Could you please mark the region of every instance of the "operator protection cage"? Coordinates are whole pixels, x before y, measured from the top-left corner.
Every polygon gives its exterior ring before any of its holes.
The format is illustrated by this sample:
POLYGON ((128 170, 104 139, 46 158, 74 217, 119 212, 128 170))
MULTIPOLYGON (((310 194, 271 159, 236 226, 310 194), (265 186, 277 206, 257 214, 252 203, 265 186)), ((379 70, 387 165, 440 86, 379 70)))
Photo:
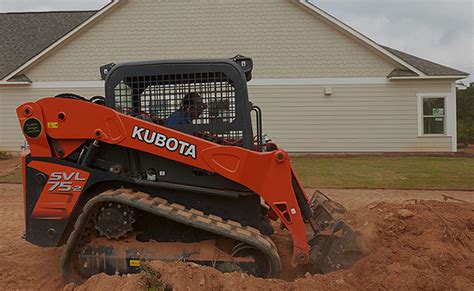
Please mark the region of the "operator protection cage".
POLYGON ((254 140, 251 119, 252 106, 248 99, 247 83, 251 78, 251 73, 253 65, 252 60, 241 56, 232 59, 192 61, 188 60, 125 63, 118 65, 111 64, 101 67, 101 74, 105 81, 106 106, 114 109, 119 112, 162 125, 166 125, 166 121, 171 115, 182 107, 185 96, 197 93, 202 101, 204 109, 200 115, 182 124, 174 124, 167 127, 186 133, 204 133, 224 144, 240 146, 249 149, 254 149, 254 140))

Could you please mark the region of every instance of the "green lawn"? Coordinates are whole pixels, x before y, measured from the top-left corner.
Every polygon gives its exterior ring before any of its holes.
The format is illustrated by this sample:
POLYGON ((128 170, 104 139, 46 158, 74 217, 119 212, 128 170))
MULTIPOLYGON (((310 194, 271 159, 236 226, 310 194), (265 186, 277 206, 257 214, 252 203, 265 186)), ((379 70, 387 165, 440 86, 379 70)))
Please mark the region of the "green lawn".
POLYGON ((292 157, 292 163, 304 187, 319 188, 364 188, 409 189, 433 189, 474 190, 474 158, 464 157, 405 157, 361 156, 350 157, 344 156, 338 157, 303 156, 299 157, 292 157))
MULTIPOLYGON (((315 188, 350 188, 405 189, 431 189, 474 190, 474 158, 470 157, 395 157, 373 156, 297 156, 290 159, 304 187, 315 188)), ((21 183, 21 169, 17 170, 8 176, 0 177, 0 183, 21 183)))

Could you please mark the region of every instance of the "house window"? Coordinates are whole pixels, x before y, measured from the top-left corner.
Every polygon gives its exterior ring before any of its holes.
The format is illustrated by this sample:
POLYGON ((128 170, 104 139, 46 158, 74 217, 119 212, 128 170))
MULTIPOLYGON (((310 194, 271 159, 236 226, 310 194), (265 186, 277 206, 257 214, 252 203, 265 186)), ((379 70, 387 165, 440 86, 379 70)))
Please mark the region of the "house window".
POLYGON ((445 97, 435 97, 437 98, 429 97, 422 97, 423 116, 422 114, 423 135, 446 135, 446 108, 445 97))

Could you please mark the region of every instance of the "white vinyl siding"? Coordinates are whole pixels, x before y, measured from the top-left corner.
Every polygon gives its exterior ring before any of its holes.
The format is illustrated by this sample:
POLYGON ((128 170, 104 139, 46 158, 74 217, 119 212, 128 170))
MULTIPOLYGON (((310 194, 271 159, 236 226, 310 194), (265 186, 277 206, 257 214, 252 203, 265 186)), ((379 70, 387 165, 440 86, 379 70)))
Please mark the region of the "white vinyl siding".
MULTIPOLYGON (((452 152, 452 138, 448 136, 430 137, 418 137, 418 124, 417 93, 437 94, 443 92, 450 94, 451 86, 449 82, 410 82, 404 81, 385 84, 363 85, 253 85, 249 86, 250 100, 263 109, 264 132, 283 148, 292 152, 452 152), (329 97, 324 94, 325 88, 331 88, 333 93, 329 97)), ((33 101, 45 96, 53 96, 60 93, 69 92, 89 97, 103 94, 103 88, 98 87, 92 88, 87 87, 90 83, 84 82, 75 87, 51 88, 42 88, 20 87, 16 88, 0 87, 0 151, 17 151, 24 139, 19 127, 15 111, 16 107, 25 102, 33 101)), ((256 84, 266 83, 260 80, 255 80, 256 84)), ((46 87, 46 82, 37 86, 46 87)), ((290 79, 287 83, 295 82, 290 79)), ((340 80, 334 83, 339 83, 344 80, 340 80)))
POLYGON ((418 138, 417 92, 444 92, 448 95, 451 89, 449 82, 398 82, 390 84, 368 85, 313 85, 291 86, 250 86, 250 100, 263 109, 264 131, 272 139, 284 148, 291 152, 452 152, 452 138, 448 136, 425 137, 418 138), (323 91, 328 87, 332 89, 332 95, 326 96, 323 91))

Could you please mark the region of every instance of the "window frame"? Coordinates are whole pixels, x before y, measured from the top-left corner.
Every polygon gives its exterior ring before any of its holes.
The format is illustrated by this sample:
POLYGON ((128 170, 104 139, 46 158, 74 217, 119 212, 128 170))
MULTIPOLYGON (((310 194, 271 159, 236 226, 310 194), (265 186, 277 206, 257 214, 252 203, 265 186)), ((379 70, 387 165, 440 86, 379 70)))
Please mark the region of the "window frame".
POLYGON ((418 122, 418 137, 450 137, 449 128, 448 124, 450 116, 449 115, 450 111, 448 109, 448 103, 449 93, 439 94, 425 93, 427 94, 417 94, 418 122), (424 99, 441 99, 441 97, 444 101, 444 113, 442 116, 426 115, 424 113, 424 99), (426 117, 430 118, 441 117, 444 119, 443 124, 444 134, 425 134, 424 121, 426 117))

